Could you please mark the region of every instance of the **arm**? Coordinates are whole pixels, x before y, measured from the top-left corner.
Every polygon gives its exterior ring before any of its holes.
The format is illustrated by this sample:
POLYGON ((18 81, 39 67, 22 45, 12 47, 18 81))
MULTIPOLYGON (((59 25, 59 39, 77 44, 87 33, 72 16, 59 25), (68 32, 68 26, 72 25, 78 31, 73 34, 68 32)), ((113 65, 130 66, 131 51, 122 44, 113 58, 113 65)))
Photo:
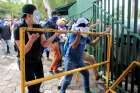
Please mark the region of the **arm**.
POLYGON ((100 33, 102 35, 96 35, 96 39, 95 39, 92 41, 91 41, 90 45, 94 47, 99 41, 101 37, 105 37, 108 33, 108 31, 105 31, 100 33))
MULTIPOLYGON (((32 34, 29 38, 29 40, 25 46, 25 55, 30 51, 32 47, 34 42, 38 39, 39 35, 37 34, 32 34)), ((20 51, 20 40, 17 40, 15 41, 18 48, 20 51)))
MULTIPOLYGON (((33 44, 31 41, 31 44, 29 40, 28 42, 25 46, 25 54, 26 54, 30 51, 33 44)), ((20 40, 17 40, 15 41, 18 48, 20 51, 20 40)))
POLYGON ((97 35, 96 38, 92 41, 91 41, 90 45, 94 47, 99 41, 101 37, 107 36, 105 35, 109 32, 107 31, 103 31, 105 32, 101 32, 101 35, 97 35))
POLYGON ((96 37, 96 39, 92 41, 91 41, 90 45, 94 47, 99 41, 100 39, 100 37, 96 37))
POLYGON ((77 48, 78 44, 79 46, 81 35, 80 37, 80 32, 75 33, 77 34, 76 38, 72 44, 71 43, 72 48, 77 48))
POLYGON ((92 29, 96 27, 96 25, 99 25, 95 23, 96 24, 92 24, 90 27, 90 29, 92 29))
POLYGON ((55 33, 55 34, 46 40, 46 38, 44 34, 41 35, 41 45, 44 47, 49 47, 50 45, 59 34, 57 33, 55 33))
POLYGON ((100 33, 103 34, 98 36, 98 38, 97 36, 95 40, 91 41, 90 45, 94 46, 99 42, 100 38, 106 36, 107 33, 110 33, 110 31, 112 28, 112 26, 110 24, 106 29, 106 31, 100 33))
POLYGON ((97 19, 95 24, 92 24, 90 27, 90 29, 92 29, 96 27, 97 25, 101 23, 100 19, 97 19))

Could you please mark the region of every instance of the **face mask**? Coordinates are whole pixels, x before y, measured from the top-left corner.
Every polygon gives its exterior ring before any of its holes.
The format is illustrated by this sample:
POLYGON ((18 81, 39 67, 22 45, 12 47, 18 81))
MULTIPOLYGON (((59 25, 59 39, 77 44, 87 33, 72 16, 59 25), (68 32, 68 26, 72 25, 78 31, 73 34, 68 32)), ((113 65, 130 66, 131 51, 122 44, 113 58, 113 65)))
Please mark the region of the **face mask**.
MULTIPOLYGON (((79 27, 80 31, 83 32, 88 32, 89 31, 89 27, 79 27)), ((88 35, 86 34, 80 34, 84 37, 88 37, 88 35)))
POLYGON ((39 24, 40 20, 40 16, 38 11, 36 9, 33 13, 33 21, 35 24, 39 24))
POLYGON ((83 23, 82 23, 77 26, 79 27, 87 27, 87 24, 83 23))

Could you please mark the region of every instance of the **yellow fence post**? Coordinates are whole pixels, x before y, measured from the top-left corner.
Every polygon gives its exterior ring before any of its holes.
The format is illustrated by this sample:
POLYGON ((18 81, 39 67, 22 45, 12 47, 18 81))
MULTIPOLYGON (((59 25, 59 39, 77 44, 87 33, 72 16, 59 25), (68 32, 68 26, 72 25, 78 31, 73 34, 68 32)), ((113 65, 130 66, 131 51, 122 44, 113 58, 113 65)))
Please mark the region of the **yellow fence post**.
POLYGON ((111 39, 112 39, 110 34, 109 36, 108 34, 107 39, 108 37, 108 42, 107 46, 108 44, 107 48, 108 52, 107 50, 107 59, 108 63, 107 64, 106 77, 106 87, 108 90, 109 85, 110 71, 110 63, 111 49, 111 42, 112 44, 111 39))
POLYGON ((20 71, 21 75, 20 78, 21 76, 21 83, 20 81, 21 85, 21 93, 25 93, 25 28, 20 28, 20 69, 21 73, 20 71))

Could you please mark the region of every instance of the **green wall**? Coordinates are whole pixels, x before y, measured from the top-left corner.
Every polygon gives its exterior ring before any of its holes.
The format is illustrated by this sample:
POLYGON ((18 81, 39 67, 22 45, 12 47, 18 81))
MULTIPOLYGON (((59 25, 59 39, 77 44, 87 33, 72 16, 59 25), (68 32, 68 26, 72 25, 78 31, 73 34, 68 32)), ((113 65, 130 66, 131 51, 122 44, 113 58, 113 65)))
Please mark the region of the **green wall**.
POLYGON ((92 2, 96 0, 77 0, 77 2, 71 7, 68 12, 69 12, 69 17, 80 17, 80 16, 84 16, 84 17, 91 18, 93 14, 92 2), (91 7, 90 9, 89 7, 91 7), (87 11, 86 10, 87 10, 87 11), (86 11, 86 12, 85 12, 86 11))
POLYGON ((65 5, 69 4, 76 1, 77 0, 48 0, 49 2, 50 7, 53 9, 64 6, 65 5))

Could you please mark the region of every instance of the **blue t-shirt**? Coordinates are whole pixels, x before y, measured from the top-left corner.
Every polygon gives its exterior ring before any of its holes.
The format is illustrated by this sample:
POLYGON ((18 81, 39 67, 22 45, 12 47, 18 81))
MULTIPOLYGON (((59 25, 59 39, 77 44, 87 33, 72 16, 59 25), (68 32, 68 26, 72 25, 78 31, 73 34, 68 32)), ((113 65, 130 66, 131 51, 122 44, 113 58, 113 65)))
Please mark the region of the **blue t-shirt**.
POLYGON ((81 60, 83 55, 84 50, 86 45, 87 44, 91 42, 91 39, 89 37, 85 37, 81 36, 80 42, 78 46, 76 47, 78 48, 72 48, 71 45, 75 40, 76 39, 76 35, 75 34, 71 34, 68 36, 68 40, 66 44, 65 43, 65 48, 66 52, 65 56, 70 58, 71 60, 76 61, 81 60))

